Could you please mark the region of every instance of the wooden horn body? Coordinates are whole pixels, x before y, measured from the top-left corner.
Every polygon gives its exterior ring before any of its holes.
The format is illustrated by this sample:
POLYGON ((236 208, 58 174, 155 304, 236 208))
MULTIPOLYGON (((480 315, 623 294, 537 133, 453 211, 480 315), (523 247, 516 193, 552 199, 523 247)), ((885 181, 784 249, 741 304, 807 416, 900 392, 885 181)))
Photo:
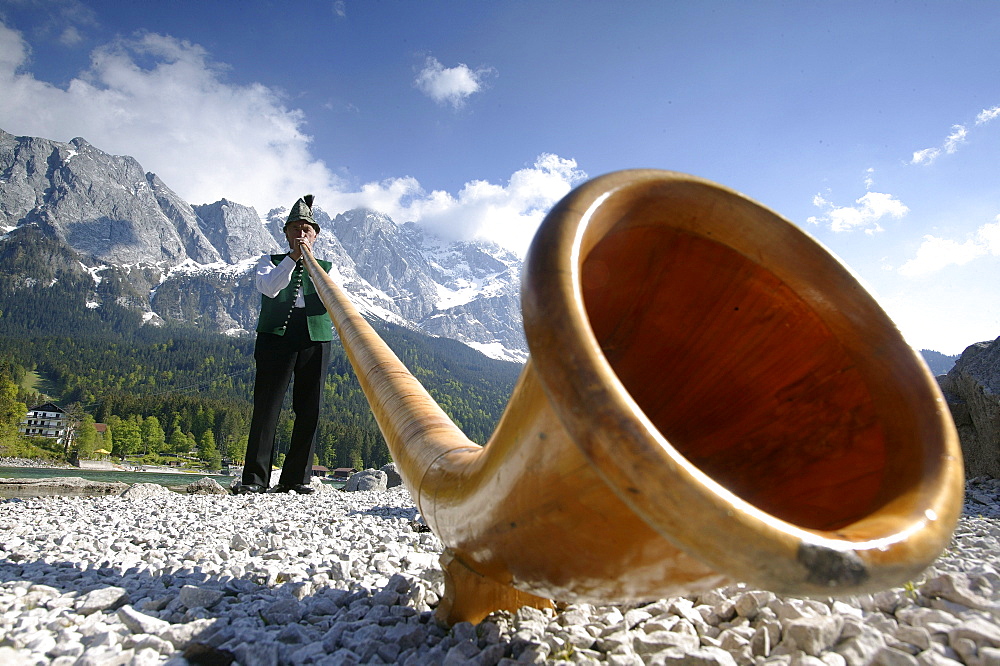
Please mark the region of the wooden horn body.
POLYGON ((447 590, 437 614, 442 622, 477 621, 493 610, 559 601, 624 602, 654 599, 737 580, 785 594, 830 596, 882 589, 916 577, 946 546, 961 510, 964 480, 957 434, 935 380, 883 311, 838 260, 791 223, 743 196, 706 180, 667 171, 636 170, 611 173, 583 184, 557 204, 542 223, 529 252, 521 285, 524 325, 531 355, 495 432, 484 448, 472 443, 460 432, 306 251, 306 262, 357 374, 402 477, 429 526, 443 542, 447 590))

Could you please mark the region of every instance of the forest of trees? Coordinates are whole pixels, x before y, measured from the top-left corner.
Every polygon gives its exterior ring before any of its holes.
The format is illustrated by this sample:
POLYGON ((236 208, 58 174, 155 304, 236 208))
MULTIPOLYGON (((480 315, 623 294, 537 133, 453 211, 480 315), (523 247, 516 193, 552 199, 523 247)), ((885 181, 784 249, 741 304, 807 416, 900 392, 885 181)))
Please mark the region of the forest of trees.
MULTIPOLYGON (((101 289, 111 296, 101 308, 87 308, 83 297, 95 284, 66 250, 42 238, 31 252, 10 244, 0 247, 0 421, 7 417, 4 391, 9 392, 16 417, 13 436, 0 425, 0 455, 11 455, 14 450, 40 452, 16 437, 16 422, 24 417, 25 409, 50 399, 71 412, 80 424, 76 443, 82 456, 102 447, 117 456, 195 454, 206 461, 243 459, 249 426, 254 370, 252 338, 207 333, 177 325, 145 326, 136 309, 113 304, 132 301, 135 296, 126 280, 102 281, 101 289), (25 378, 37 376, 43 384, 34 391, 24 389, 25 378), (109 434, 97 435, 94 423, 106 423, 109 434), (39 276, 26 281, 25 273, 39 276)), ((491 359, 453 340, 431 338, 380 322, 374 323, 380 334, 444 409, 473 441, 485 444, 505 406, 522 366, 491 359)), ((379 468, 391 458, 342 346, 334 339, 316 452, 319 464, 329 467, 379 468)), ((278 430, 276 451, 279 456, 287 449, 293 415, 286 405, 278 430)))
MULTIPOLYGON (((78 412, 84 439, 79 445, 83 455, 102 447, 117 456, 197 453, 203 460, 243 459, 249 427, 254 369, 251 340, 146 327, 136 330, 129 342, 116 335, 92 337, 45 336, 25 345, 22 340, 0 336, 0 378, 16 388, 15 399, 30 407, 49 398, 19 387, 30 371, 44 380, 46 396, 54 398, 62 408, 78 412), (105 423, 110 433, 90 447, 92 423, 105 423)), ((444 409, 472 440, 485 444, 508 399, 520 366, 490 360, 450 341, 433 340, 387 326, 381 333, 444 409)), ((391 459, 355 375, 339 342, 335 340, 325 393, 316 452, 319 464, 329 467, 377 468, 391 459)), ((276 451, 279 455, 288 449, 293 415, 286 405, 279 423, 276 451)), ((22 407, 17 420, 25 415, 22 407)))

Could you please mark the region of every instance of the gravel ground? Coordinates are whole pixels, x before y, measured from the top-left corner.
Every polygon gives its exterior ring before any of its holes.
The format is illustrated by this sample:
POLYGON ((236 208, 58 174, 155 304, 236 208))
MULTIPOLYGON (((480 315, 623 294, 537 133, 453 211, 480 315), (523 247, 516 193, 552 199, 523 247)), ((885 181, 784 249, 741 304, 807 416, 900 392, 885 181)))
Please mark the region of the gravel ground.
POLYGON ((983 478, 967 483, 966 510, 950 547, 922 577, 901 588, 849 598, 806 601, 736 585, 693 596, 669 598, 642 605, 569 605, 551 613, 525 608, 513 614, 496 612, 477 625, 462 623, 448 629, 435 625, 432 611, 444 589, 437 558, 442 546, 434 534, 424 531, 406 489, 349 493, 330 491, 307 495, 182 495, 139 483, 122 496, 38 498, 0 502, 0 665, 225 664, 508 664, 519 663, 748 665, 831 666, 937 664, 1000 665, 1000 481, 983 478))

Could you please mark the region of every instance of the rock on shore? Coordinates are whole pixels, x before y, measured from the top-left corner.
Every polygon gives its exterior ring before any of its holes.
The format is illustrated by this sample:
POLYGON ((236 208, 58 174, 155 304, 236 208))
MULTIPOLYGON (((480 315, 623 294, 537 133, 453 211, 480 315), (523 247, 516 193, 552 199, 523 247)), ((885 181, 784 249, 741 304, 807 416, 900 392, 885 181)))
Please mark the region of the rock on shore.
POLYGON ((55 479, 47 478, 32 479, 10 478, 0 478, 0 497, 33 497, 51 495, 74 496, 119 495, 129 489, 129 484, 114 482, 101 482, 84 479, 80 477, 60 477, 55 479))
POLYGON ((993 341, 975 343, 966 348, 954 366, 946 375, 937 379, 947 402, 960 437, 966 474, 971 477, 982 475, 1000 479, 1000 394, 1000 338, 993 341))
POLYGON ((218 664, 512 664, 517 663, 750 665, 815 666, 1000 664, 1000 482, 976 478, 968 484, 966 510, 951 546, 923 576, 902 588, 842 599, 804 600, 734 585, 699 595, 669 598, 638 605, 569 605, 551 613, 526 608, 514 613, 495 613, 477 625, 436 626, 431 613, 443 592, 437 537, 423 530, 407 490, 235 496, 137 492, 127 496, 37 498, 0 502, 0 663, 13 665, 218 664))

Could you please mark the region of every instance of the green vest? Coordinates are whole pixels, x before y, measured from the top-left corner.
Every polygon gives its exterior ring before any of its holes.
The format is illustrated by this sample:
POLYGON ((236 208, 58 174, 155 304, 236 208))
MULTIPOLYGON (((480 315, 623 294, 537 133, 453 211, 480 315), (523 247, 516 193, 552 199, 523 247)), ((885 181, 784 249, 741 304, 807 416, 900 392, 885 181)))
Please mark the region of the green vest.
MULTIPOLYGON (((273 298, 261 294, 261 311, 256 331, 284 336, 286 324, 294 306, 298 290, 299 276, 301 281, 310 339, 315 342, 323 342, 332 340, 332 323, 325 307, 316 291, 307 271, 300 265, 294 269, 289 285, 284 288, 273 298)), ((287 254, 270 256, 273 265, 278 265, 287 254)), ((332 266, 330 261, 316 260, 327 273, 332 266)))

